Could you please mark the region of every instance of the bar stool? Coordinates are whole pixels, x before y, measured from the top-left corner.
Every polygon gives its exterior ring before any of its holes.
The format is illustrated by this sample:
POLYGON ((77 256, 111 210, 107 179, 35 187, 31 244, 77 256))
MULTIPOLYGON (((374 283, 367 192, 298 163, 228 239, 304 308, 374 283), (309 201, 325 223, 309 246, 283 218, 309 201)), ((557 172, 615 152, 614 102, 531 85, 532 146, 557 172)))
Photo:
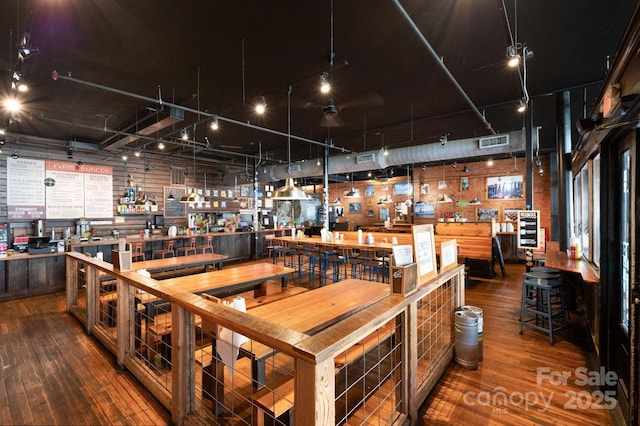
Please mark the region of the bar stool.
POLYGON ((132 260, 133 262, 138 261, 145 261, 146 259, 144 251, 142 249, 143 245, 141 242, 137 242, 139 243, 136 243, 133 251, 132 252, 132 260))
POLYGON ((340 273, 340 265, 343 263, 337 252, 334 247, 328 246, 323 246, 320 251, 320 286, 324 285, 329 277, 329 267, 331 267, 332 281, 334 283, 339 281, 340 273))
POLYGON ((554 345, 554 333, 567 329, 566 310, 564 295, 559 272, 553 271, 548 272, 542 271, 533 271, 524 273, 523 287, 520 314, 520 321, 521 325, 520 334, 522 334, 525 327, 529 327, 547 333, 549 336, 551 345, 554 345))
POLYGON ((364 263, 363 259, 359 258, 358 254, 356 254, 352 248, 342 247, 340 249, 340 257, 344 265, 344 278, 358 278, 362 276, 362 267, 364 263), (351 271, 350 276, 348 276, 348 272, 349 268, 351 271))
POLYGON ((175 257, 174 246, 175 242, 172 240, 167 242, 166 247, 162 249, 153 251, 153 256, 154 260, 158 256, 162 258, 171 257, 175 257))
POLYGON ((207 252, 214 253, 212 242, 213 237, 210 235, 208 237, 207 235, 207 241, 206 245, 198 245, 196 248, 197 253, 201 253, 203 254, 207 252))
POLYGON ((196 243, 196 239, 197 238, 193 237, 190 240, 190 245, 177 248, 176 252, 177 256, 185 256, 189 254, 193 254, 193 255, 197 254, 196 243))
POLYGON ((375 249, 362 249, 361 251, 362 255, 361 256, 363 261, 362 268, 362 277, 368 280, 372 280, 373 274, 375 271, 375 281, 380 281, 380 277, 382 276, 382 281, 385 282, 385 266, 384 261, 377 256, 375 249), (365 278, 365 274, 368 276, 365 278))

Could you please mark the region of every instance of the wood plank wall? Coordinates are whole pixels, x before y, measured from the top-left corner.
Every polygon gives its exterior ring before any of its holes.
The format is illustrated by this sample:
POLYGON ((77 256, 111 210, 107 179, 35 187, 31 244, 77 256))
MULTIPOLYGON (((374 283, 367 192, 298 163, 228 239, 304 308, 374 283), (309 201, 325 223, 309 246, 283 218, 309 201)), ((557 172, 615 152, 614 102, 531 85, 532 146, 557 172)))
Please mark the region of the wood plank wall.
MULTIPOLYGON (((23 158, 76 162, 80 160, 85 164, 94 164, 113 167, 113 187, 114 215, 118 215, 116 208, 124 192, 128 175, 132 175, 134 184, 148 193, 149 198, 157 202, 159 212, 147 214, 122 216, 124 223, 99 225, 94 226, 96 236, 110 235, 113 229, 118 229, 122 235, 136 233, 145 228, 146 220, 153 220, 153 215, 162 214, 163 204, 163 187, 171 185, 171 168, 182 168, 186 170, 186 187, 205 188, 205 173, 207 189, 231 190, 235 188, 223 185, 220 167, 207 162, 196 162, 196 170, 194 174, 193 157, 189 158, 186 153, 182 156, 162 154, 144 154, 140 157, 135 157, 132 152, 128 153, 129 158, 127 162, 122 161, 120 152, 101 151, 96 153, 88 152, 75 152, 72 159, 67 158, 66 147, 61 147, 59 151, 54 148, 47 150, 40 146, 33 146, 23 143, 19 145, 14 143, 3 148, 6 155, 0 155, 0 221, 7 221, 7 157, 16 151, 23 158), (145 161, 149 168, 149 172, 145 172, 145 161)), ((54 226, 59 236, 68 226, 74 234, 76 218, 65 220, 46 220, 45 236, 54 226)), ((33 235, 33 226, 31 221, 11 221, 12 236, 33 235)), ((238 203, 228 198, 226 208, 217 211, 238 211, 238 203)), ((173 224, 180 227, 186 226, 186 218, 172 220, 173 224)))

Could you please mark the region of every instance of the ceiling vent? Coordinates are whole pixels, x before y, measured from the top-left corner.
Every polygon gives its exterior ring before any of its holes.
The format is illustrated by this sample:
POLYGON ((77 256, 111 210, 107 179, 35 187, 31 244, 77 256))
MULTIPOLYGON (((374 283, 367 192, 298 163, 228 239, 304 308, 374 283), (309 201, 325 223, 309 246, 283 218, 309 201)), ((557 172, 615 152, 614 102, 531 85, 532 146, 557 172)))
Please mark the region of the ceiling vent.
POLYGON ((171 168, 171 185, 185 185, 186 183, 186 169, 182 168, 171 168))
POLYGON ((301 165, 299 164, 292 164, 288 166, 288 171, 289 173, 293 173, 300 172, 301 170, 301 165))
POLYGON ((368 154, 358 155, 356 158, 356 163, 359 164, 363 164, 368 163, 375 162, 375 157, 376 159, 375 153, 370 153, 368 154))
POLYGON ((479 139, 479 148, 481 149, 490 148, 509 145, 509 135, 507 134, 505 135, 501 135, 488 137, 479 139))

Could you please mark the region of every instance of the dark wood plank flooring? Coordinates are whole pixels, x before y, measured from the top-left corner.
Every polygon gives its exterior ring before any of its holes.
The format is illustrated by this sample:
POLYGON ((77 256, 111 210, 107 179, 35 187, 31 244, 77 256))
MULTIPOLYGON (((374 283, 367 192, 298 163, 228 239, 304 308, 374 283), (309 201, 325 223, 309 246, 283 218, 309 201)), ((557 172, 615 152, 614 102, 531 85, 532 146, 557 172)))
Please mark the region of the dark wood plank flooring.
MULTIPOLYGON (((532 329, 520 336, 518 323, 522 265, 507 265, 507 277, 480 281, 466 291, 466 303, 484 309, 485 326, 484 357, 477 370, 470 370, 452 364, 421 408, 419 424, 434 425, 603 425, 612 424, 610 412, 595 404, 594 389, 576 385, 574 377, 565 385, 552 386, 546 381, 539 386, 536 382, 537 368, 549 368, 550 372, 575 370, 587 366, 583 332, 578 325, 580 318, 572 314, 571 341, 563 334, 555 346, 550 346, 546 336, 532 329), (589 408, 573 409, 569 406, 571 393, 584 397, 579 406, 589 397, 594 404, 589 408), (534 393, 539 398, 536 404, 527 407, 522 398, 534 399, 534 393), (507 396, 506 404, 501 398, 501 393, 507 396), (550 401, 548 408, 542 400, 550 401)), ((116 366, 114 356, 107 352, 98 341, 86 335, 80 323, 64 311, 64 293, 48 295, 0 303, 0 424, 59 424, 78 425, 101 424, 171 424, 171 415, 130 375, 116 366)), ((278 283, 274 283, 270 290, 277 291, 278 283)), ((294 281, 289 285, 308 285, 294 281)))

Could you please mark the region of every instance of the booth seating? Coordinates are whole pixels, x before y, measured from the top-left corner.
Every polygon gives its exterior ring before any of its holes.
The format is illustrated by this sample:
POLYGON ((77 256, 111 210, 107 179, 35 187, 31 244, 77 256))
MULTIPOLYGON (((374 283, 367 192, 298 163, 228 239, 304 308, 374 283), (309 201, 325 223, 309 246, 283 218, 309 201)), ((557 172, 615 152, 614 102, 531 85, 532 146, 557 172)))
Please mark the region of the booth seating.
POLYGON ((532 268, 532 270, 523 274, 523 285, 520 312, 520 335, 526 327, 547 333, 550 339, 550 344, 554 346, 554 333, 567 329, 566 308, 563 289, 559 271, 554 271, 549 268, 532 268))

